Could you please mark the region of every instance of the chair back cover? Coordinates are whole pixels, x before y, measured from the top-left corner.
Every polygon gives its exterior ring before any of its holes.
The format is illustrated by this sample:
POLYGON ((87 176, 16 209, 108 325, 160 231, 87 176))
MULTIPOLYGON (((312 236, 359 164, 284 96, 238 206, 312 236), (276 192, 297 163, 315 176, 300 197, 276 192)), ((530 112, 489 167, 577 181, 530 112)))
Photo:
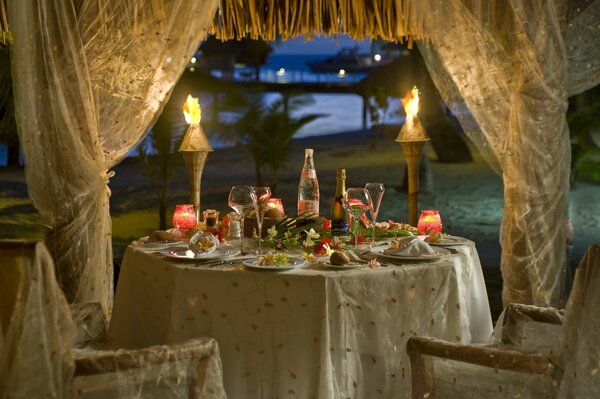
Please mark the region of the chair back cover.
POLYGON ((40 242, 31 242, 0 240, 0 328, 2 339, 0 343, 0 398, 34 398, 38 397, 59 398, 66 397, 74 371, 73 357, 71 350, 74 334, 74 327, 66 300, 55 279, 53 262, 44 244, 40 242))
POLYGON ((563 358, 564 372, 559 391, 559 398, 589 398, 596 397, 600 391, 600 255, 600 244, 594 244, 589 247, 577 269, 572 292, 566 308, 566 319, 563 358))

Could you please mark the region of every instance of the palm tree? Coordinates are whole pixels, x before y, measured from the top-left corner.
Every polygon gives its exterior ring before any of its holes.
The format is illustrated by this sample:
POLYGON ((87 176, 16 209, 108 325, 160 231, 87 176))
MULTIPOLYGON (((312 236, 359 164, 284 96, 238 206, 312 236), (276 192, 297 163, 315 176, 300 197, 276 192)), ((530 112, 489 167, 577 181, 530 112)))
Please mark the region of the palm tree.
POLYGON ((292 115, 302 107, 312 102, 312 98, 305 95, 301 96, 293 95, 286 99, 280 98, 270 103, 266 103, 262 97, 250 102, 246 109, 241 113, 238 119, 225 127, 223 137, 230 142, 242 145, 248 152, 254 160, 257 185, 269 185, 274 191, 277 184, 277 174, 285 166, 290 142, 296 133, 304 126, 325 114, 308 114, 297 117, 292 115))

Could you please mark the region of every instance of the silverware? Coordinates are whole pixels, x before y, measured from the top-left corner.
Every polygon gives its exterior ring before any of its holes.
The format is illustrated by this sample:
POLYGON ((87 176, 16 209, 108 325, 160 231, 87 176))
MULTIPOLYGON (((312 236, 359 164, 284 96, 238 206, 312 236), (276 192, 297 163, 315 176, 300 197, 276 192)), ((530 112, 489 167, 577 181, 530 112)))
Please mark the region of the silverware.
POLYGON ((245 260, 254 258, 254 256, 247 256, 245 257, 241 257, 233 259, 223 259, 216 261, 207 262, 199 263, 197 261, 196 265, 199 266, 210 267, 215 266, 226 265, 230 265, 238 263, 242 263, 245 260))
MULTIPOLYGON (((348 253, 352 260, 358 263, 366 264, 370 264, 370 260, 366 260, 361 258, 359 255, 354 252, 354 250, 348 250, 348 253)), ((373 259, 374 259, 383 267, 388 267, 388 263, 381 262, 378 257, 374 257, 373 259)))

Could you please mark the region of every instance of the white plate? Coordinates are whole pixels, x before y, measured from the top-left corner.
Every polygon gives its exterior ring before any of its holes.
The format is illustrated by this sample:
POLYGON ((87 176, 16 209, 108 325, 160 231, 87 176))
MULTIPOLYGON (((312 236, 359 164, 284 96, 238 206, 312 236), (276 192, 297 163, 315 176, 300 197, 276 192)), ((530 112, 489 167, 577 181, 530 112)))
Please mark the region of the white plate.
POLYGON ((204 254, 195 254, 187 247, 183 247, 167 248, 162 250, 161 253, 163 255, 170 258, 182 260, 201 261, 222 258, 237 255, 240 253, 240 249, 238 248, 227 245, 219 245, 215 251, 210 253, 204 254))
POLYGON ((368 265, 365 263, 360 263, 352 262, 352 260, 349 264, 341 265, 334 265, 332 264, 328 261, 322 261, 324 262, 320 262, 320 263, 329 268, 344 270, 344 269, 348 270, 362 267, 366 267, 368 265))
POLYGON ((178 244, 182 244, 182 241, 166 240, 148 240, 148 236, 144 237, 142 237, 138 242, 144 246, 148 247, 157 248, 172 246, 178 244))
POLYGON ((306 263, 304 259, 298 258, 288 257, 289 262, 284 265, 260 265, 260 259, 256 258, 251 259, 247 259, 242 262, 244 265, 250 268, 265 270, 287 270, 302 266, 306 263))
POLYGON ((428 242, 429 245, 434 246, 442 247, 451 246, 461 245, 467 243, 468 239, 461 237, 447 235, 449 236, 442 236, 442 238, 440 242, 434 242, 432 243, 428 242))
POLYGON ((387 254, 384 252, 386 249, 379 248, 372 251, 374 254, 392 259, 407 260, 416 260, 420 261, 427 260, 435 260, 452 253, 448 249, 442 248, 437 248, 435 254, 425 254, 418 256, 405 256, 397 254, 387 254))

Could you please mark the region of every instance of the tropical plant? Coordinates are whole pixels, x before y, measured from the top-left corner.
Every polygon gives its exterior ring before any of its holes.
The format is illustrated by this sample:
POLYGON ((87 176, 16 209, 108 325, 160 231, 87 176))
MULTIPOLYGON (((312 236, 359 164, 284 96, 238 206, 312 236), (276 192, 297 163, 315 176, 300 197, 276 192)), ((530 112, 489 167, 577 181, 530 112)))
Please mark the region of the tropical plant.
POLYGON ((571 142, 571 167, 570 180, 572 185, 578 176, 591 159, 600 159, 600 146, 593 140, 592 133, 600 129, 600 103, 589 105, 567 114, 567 120, 569 127, 571 142))
POLYGON ((182 137, 176 137, 172 114, 176 111, 165 108, 163 112, 158 118, 150 133, 146 137, 138 148, 140 152, 140 158, 145 166, 148 175, 151 179, 157 197, 158 205, 159 229, 167 229, 167 212, 170 177, 174 175, 180 164, 179 159, 179 155, 176 150, 180 143, 182 137))
POLYGON ((280 170, 285 166, 288 155, 289 144, 295 134, 304 126, 325 114, 307 114, 297 117, 292 115, 302 107, 311 103, 312 97, 305 95, 293 95, 285 98, 280 98, 268 104, 263 97, 250 101, 246 108, 235 121, 225 126, 223 136, 229 142, 243 146, 253 158, 255 169, 257 185, 269 185, 274 191, 277 184, 277 176, 280 170))

